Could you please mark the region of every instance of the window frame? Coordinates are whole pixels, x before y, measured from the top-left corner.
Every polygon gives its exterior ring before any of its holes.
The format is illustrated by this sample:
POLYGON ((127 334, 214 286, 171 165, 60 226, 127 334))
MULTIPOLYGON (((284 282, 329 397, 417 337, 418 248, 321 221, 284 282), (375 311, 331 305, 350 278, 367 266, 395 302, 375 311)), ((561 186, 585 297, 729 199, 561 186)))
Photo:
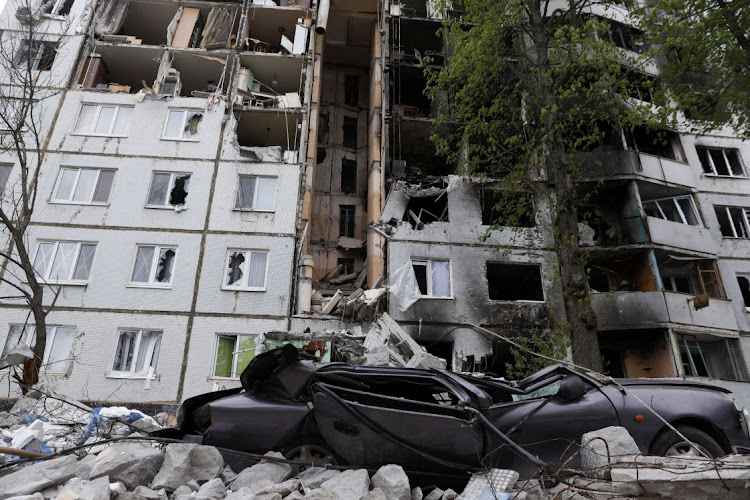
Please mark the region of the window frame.
POLYGON ((180 210, 186 210, 188 207, 189 189, 191 188, 193 173, 191 172, 179 172, 171 171, 153 170, 151 173, 151 177, 146 195, 146 199, 144 204, 144 208, 151 209, 174 210, 180 206, 184 207, 180 210), (167 187, 164 204, 154 204, 149 202, 154 184, 154 180, 157 174, 170 175, 169 183, 167 187), (187 194, 185 198, 185 203, 176 205, 169 204, 169 201, 173 188, 174 190, 176 178, 182 176, 188 176, 187 194))
POLYGON ((236 191, 234 201, 233 211, 247 212, 251 212, 274 213, 277 201, 278 187, 278 176, 248 174, 238 174, 237 180, 236 191), (273 200, 273 209, 260 209, 256 208, 260 183, 259 179, 274 179, 273 200), (253 192, 253 207, 238 206, 239 198, 241 191, 241 182, 242 178, 255 178, 256 180, 253 192))
MULTIPOLYGON (((159 340, 159 351, 161 350, 161 341, 163 338, 163 330, 159 330, 140 328, 117 328, 118 335, 116 341, 114 355, 110 364, 111 369, 106 376, 108 378, 119 378, 142 379, 148 378, 148 373, 154 358, 156 342, 157 337, 159 340), (137 331, 136 345, 133 351, 133 356, 131 362, 131 369, 127 371, 117 370, 114 368, 120 346, 120 340, 123 334, 137 331), (150 333, 159 334, 150 338, 148 348, 148 362, 143 362, 146 367, 145 372, 135 372, 143 338, 144 333, 150 333)), ((156 378, 156 366, 154 366, 153 378, 156 378)), ((160 353, 156 351, 157 361, 160 353)))
POLYGON ((339 223, 338 238, 345 237, 356 239, 357 233, 357 209, 356 205, 340 204, 339 207, 339 223), (347 216, 346 221, 351 223, 351 225, 344 223, 343 216, 346 212, 347 216), (350 221, 347 214, 351 213, 351 219, 350 221), (347 234, 348 231, 351 227, 351 234, 347 234))
MULTIPOLYGON (((48 374, 66 374, 69 370, 72 359, 73 346, 75 345, 77 327, 73 325, 47 325, 47 336, 45 350, 42 363, 39 369, 48 374), (50 371, 47 367, 57 335, 60 328, 73 330, 73 336, 70 349, 70 357, 65 360, 65 369, 58 371, 50 371)), ((17 345, 24 344, 30 346, 34 345, 30 342, 32 336, 36 344, 36 325, 30 324, 10 323, 3 348, 0 354, 0 358, 6 354, 5 348, 10 335, 10 330, 17 325, 22 330, 17 345)), ((10 369, 10 365, 0 369, 5 370, 10 369)))
POLYGON ((700 340, 694 335, 687 333, 676 332, 677 339, 677 347, 680 357, 679 361, 684 377, 709 378, 721 380, 748 381, 748 376, 747 369, 741 355, 737 356, 734 350, 730 344, 732 341, 739 345, 739 339, 735 338, 719 337, 717 335, 718 340, 711 342, 700 340), (733 378, 724 379, 713 373, 712 366, 707 360, 707 354, 702 345, 710 343, 723 343, 726 354, 727 360, 719 360, 725 365, 729 367, 733 373, 733 378), (707 376, 699 375, 697 370, 691 353, 691 349, 697 349, 699 354, 706 369, 707 376), (685 363, 683 356, 683 348, 687 354, 687 363, 685 363), (685 366, 687 364, 691 373, 689 373, 685 366), (693 344, 689 345, 688 340, 693 344))
POLYGON ((214 353, 212 367, 212 371, 210 379, 215 380, 219 380, 234 381, 239 380, 240 373, 237 372, 237 364, 239 360, 239 345, 243 338, 253 338, 256 349, 257 347, 257 340, 260 335, 254 334, 226 333, 218 333, 215 335, 216 339, 214 345, 214 353), (228 377, 216 375, 216 365, 218 360, 219 350, 219 342, 221 338, 229 338, 234 337, 234 345, 232 353, 232 359, 231 376, 228 377))
POLYGON ((25 63, 30 62, 31 66, 30 70, 39 72, 52 70, 54 62, 57 57, 57 52, 59 45, 57 42, 45 40, 32 39, 31 43, 35 50, 32 58, 26 62, 25 57, 20 61, 18 55, 27 50, 32 51, 28 48, 29 40, 27 39, 22 40, 18 49, 13 57, 13 66, 18 67, 22 67, 25 63), (39 69, 40 65, 43 61, 48 47, 54 54, 49 62, 49 67, 45 69, 39 69))
POLYGON ((266 249, 252 249, 228 248, 227 250, 222 273, 221 290, 228 291, 242 291, 263 292, 267 291, 268 283, 268 272, 270 261, 270 250, 266 249), (263 287, 252 287, 248 285, 251 273, 245 272, 240 280, 242 283, 240 286, 227 284, 227 273, 229 268, 229 264, 232 253, 243 253, 249 255, 250 259, 245 258, 248 263, 247 267, 248 272, 251 263, 253 253, 265 253, 266 259, 264 273, 264 283, 263 287))
POLYGON ((720 205, 715 205, 714 207, 716 212, 720 209, 724 209, 730 227, 732 231, 732 235, 725 235, 721 230, 721 224, 719 228, 723 238, 742 239, 750 239, 750 209, 745 207, 728 206, 720 205), (740 210, 742 214, 742 218, 741 220, 743 227, 740 228, 744 230, 745 236, 739 235, 733 218, 730 209, 740 210))
POLYGON ((691 195, 681 195, 679 196, 669 197, 647 200, 642 202, 643 209, 645 214, 645 205, 649 203, 654 203, 656 206, 661 217, 654 217, 670 222, 678 222, 676 221, 672 221, 666 217, 663 209, 660 204, 667 201, 671 201, 674 205, 681 219, 680 224, 697 227, 704 227, 700 214, 693 198, 691 195), (693 216, 698 223, 694 225, 688 223, 686 216, 681 205, 677 201, 681 199, 688 199, 693 212, 693 216))
POLYGON ((107 137, 127 138, 127 130, 130 125, 130 118, 125 127, 125 132, 122 136, 113 134, 114 129, 121 109, 128 108, 134 111, 135 106, 116 104, 82 102, 72 131, 69 135, 82 136, 107 137), (89 127, 87 128, 91 131, 86 132, 77 130, 81 116, 82 111, 85 106, 95 106, 97 109, 89 127), (111 107, 116 108, 108 128, 108 133, 99 133, 95 132, 100 118, 102 109, 111 107))
POLYGON ((75 0, 70 0, 67 11, 63 13, 59 13, 59 10, 61 10, 65 7, 69 0, 55 0, 51 7, 49 12, 43 12, 43 15, 48 17, 55 18, 64 18, 69 15, 75 0))
POLYGON ((187 123, 188 115, 192 113, 199 113, 203 117, 204 111, 199 109, 183 108, 168 108, 166 119, 165 119, 160 139, 167 141, 192 142, 200 142, 200 134, 199 130, 194 136, 189 137, 185 137, 185 128, 187 123), (172 113, 178 113, 182 113, 182 118, 180 121, 180 137, 171 137, 166 135, 170 117, 172 113))
POLYGON ((742 302, 744 306, 745 311, 750 312, 750 306, 749 301, 745 300, 745 296, 742 292, 742 285, 740 279, 746 280, 748 284, 748 294, 750 294, 750 273, 737 273, 736 276, 738 285, 740 288, 742 296, 742 302))
POLYGON ((114 178, 118 169, 97 167, 85 167, 61 166, 55 183, 49 203, 59 204, 80 205, 88 205, 109 206, 111 193, 114 186, 114 178), (91 192, 88 197, 90 201, 77 201, 72 199, 75 194, 81 174, 81 170, 97 170, 97 175, 91 192), (77 170, 75 178, 70 195, 71 199, 65 200, 66 199, 56 198, 61 182, 62 184, 63 174, 65 170, 77 170), (101 174, 106 171, 114 173, 112 183, 107 194, 107 201, 92 201, 101 180, 101 174))
POLYGON ((34 269, 36 273, 43 282, 51 284, 84 286, 88 284, 94 267, 96 256, 96 248, 99 242, 87 241, 54 240, 42 239, 37 241, 36 247, 32 261, 32 266, 36 261, 41 245, 47 243, 54 243, 55 247, 43 276, 35 267, 34 269), (51 270, 61 243, 74 243, 77 245, 75 253, 72 259, 73 264, 68 275, 72 277, 75 273, 82 246, 85 245, 92 245, 95 247, 88 276, 85 280, 77 280, 72 278, 61 280, 50 280, 48 274, 51 270))
POLYGON ((177 268, 176 264, 178 251, 178 245, 164 245, 145 243, 136 245, 131 267, 127 287, 140 288, 172 289, 173 285, 175 272, 177 268), (137 262, 139 249, 143 247, 154 247, 154 253, 149 270, 149 281, 145 282, 133 281, 135 269, 137 262), (158 267, 158 261, 162 250, 168 250, 170 249, 174 251, 174 256, 172 262, 172 275, 169 282, 162 282, 154 281, 158 267))
POLYGON ((433 294, 432 272, 426 272, 426 280, 427 294, 422 294, 420 289, 420 299, 437 299, 450 300, 455 298, 453 292, 453 267, 449 258, 433 258, 411 257, 410 262, 413 268, 415 262, 424 262, 426 267, 428 268, 427 271, 432 271, 432 262, 448 262, 449 280, 449 294, 446 296, 437 296, 433 294))
POLYGON ((747 170, 741 154, 739 148, 730 148, 701 145, 695 145, 696 153, 699 157, 699 161, 702 167, 703 175, 730 178, 748 178, 747 170), (710 151, 713 151, 711 150, 721 151, 727 169, 728 175, 719 174, 710 151), (728 158, 726 152, 732 150, 737 156, 742 175, 738 175, 733 172, 731 167, 731 163, 728 158), (701 150, 705 150, 711 172, 706 172, 704 163, 701 158, 701 150))

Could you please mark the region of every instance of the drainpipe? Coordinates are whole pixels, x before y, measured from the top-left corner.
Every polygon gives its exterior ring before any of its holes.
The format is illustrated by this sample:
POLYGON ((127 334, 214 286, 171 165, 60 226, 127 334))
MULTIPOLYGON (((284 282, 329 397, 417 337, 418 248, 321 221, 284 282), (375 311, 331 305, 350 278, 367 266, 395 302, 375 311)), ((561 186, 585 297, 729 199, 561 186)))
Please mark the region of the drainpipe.
POLYGON ((299 271, 298 272, 297 306, 296 313, 299 314, 309 313, 311 310, 312 286, 312 276, 314 264, 314 261, 311 255, 303 255, 300 259, 299 271))
POLYGON ((327 24, 330 6, 330 0, 320 0, 318 6, 318 14, 315 32, 323 36, 326 32, 327 24))
MULTIPOLYGON (((369 126, 367 212, 367 219, 368 227, 379 222, 382 209, 383 173, 381 150, 383 129, 382 125, 383 87, 382 54, 380 27, 376 25, 373 34, 373 48, 371 66, 371 78, 369 106, 369 126)), ((384 272, 384 247, 385 239, 378 233, 371 228, 367 233, 367 283, 369 288, 373 288, 384 272)))

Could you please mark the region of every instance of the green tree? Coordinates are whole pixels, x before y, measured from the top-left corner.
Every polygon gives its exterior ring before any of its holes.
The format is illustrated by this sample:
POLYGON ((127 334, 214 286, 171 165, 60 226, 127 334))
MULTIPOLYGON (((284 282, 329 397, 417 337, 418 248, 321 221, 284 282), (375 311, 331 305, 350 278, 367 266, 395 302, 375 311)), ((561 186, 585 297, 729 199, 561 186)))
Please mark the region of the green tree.
MULTIPOLYGON (((591 179, 592 155, 609 136, 622 137, 635 126, 652 125, 663 122, 663 114, 655 111, 663 98, 653 79, 632 77, 646 61, 634 52, 627 51, 613 44, 613 22, 591 13, 623 8, 614 2, 582 0, 557 1, 529 0, 464 0, 465 14, 461 20, 447 20, 443 29, 452 53, 446 66, 438 71, 428 71, 428 94, 440 104, 435 128, 451 126, 452 134, 433 134, 438 152, 457 164, 460 173, 499 179, 502 193, 496 212, 517 217, 518 192, 531 193, 539 206, 547 207, 548 228, 554 236, 553 248, 558 266, 556 281, 564 302, 564 317, 555 318, 558 327, 569 332, 574 363, 601 371, 602 365, 597 336, 597 317, 593 309, 586 274, 586 253, 579 245, 579 207, 591 188, 581 189, 580 180, 591 179)), ((501 218, 495 225, 511 225, 501 218)))
POLYGON ((750 134, 750 0, 660 0, 651 6, 638 11, 642 26, 647 30, 654 55, 667 62, 661 73, 662 80, 676 102, 676 107, 690 120, 697 131, 705 131, 729 125, 746 137, 750 134))

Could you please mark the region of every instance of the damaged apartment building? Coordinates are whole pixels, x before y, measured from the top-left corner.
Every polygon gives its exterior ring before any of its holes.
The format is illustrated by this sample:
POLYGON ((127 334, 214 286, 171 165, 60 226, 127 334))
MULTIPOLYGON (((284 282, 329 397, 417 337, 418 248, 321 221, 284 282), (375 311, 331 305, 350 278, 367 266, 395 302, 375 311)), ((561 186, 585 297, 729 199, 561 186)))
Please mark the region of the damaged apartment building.
MULTIPOLYGON (((437 33, 444 18, 462 16, 460 4, 444 10, 429 0, 243 0, 64 0, 32 3, 31 11, 16 0, 9 0, 2 17, 4 36, 22 32, 31 22, 39 35, 40 56, 32 62, 53 96, 41 102, 45 145, 38 204, 28 238, 38 274, 60 293, 48 318, 48 344, 43 378, 73 398, 96 400, 173 403, 199 393, 232 386, 261 343, 271 348, 279 334, 363 328, 384 311, 430 353, 445 359, 452 370, 502 373, 509 356, 507 347, 472 327, 472 323, 513 337, 547 329, 562 303, 551 277, 556 273, 545 209, 534 199, 518 227, 487 231, 495 218, 496 183, 462 176, 436 152, 430 140, 437 107, 424 96, 423 64, 449 65, 450 48, 437 33)), ((591 254, 591 285, 600 322, 601 351, 611 375, 637 377, 706 377, 731 383, 746 380, 750 329, 750 150, 740 139, 724 135, 696 136, 667 131, 670 143, 656 147, 645 130, 627 137, 615 134, 593 155, 591 185, 601 183, 585 211, 581 243, 591 254)), ((33 342, 33 326, 27 325, 28 310, 20 300, 1 298, 0 337, 5 352, 20 341, 33 342)), ((609 13, 623 51, 638 49, 628 37, 627 12, 609 13)), ((12 151, 0 152, 0 179, 10 187, 19 168, 12 151)), ((324 342, 305 345, 330 359, 330 347, 324 342)), ((0 296, 14 296, 4 284, 0 296)))

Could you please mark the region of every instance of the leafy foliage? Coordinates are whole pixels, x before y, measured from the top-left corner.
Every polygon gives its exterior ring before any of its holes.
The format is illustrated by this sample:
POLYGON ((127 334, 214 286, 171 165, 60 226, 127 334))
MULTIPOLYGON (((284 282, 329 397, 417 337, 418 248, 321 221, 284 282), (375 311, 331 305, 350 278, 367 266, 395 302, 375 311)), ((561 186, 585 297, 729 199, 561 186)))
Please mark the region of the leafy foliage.
POLYGON ((506 376, 510 379, 519 380, 531 375, 555 362, 539 356, 540 355, 559 360, 566 360, 568 356, 568 350, 570 346, 569 333, 563 328, 557 328, 546 334, 532 333, 530 337, 520 337, 515 339, 522 348, 511 346, 510 353, 513 359, 513 363, 506 363, 506 376))

